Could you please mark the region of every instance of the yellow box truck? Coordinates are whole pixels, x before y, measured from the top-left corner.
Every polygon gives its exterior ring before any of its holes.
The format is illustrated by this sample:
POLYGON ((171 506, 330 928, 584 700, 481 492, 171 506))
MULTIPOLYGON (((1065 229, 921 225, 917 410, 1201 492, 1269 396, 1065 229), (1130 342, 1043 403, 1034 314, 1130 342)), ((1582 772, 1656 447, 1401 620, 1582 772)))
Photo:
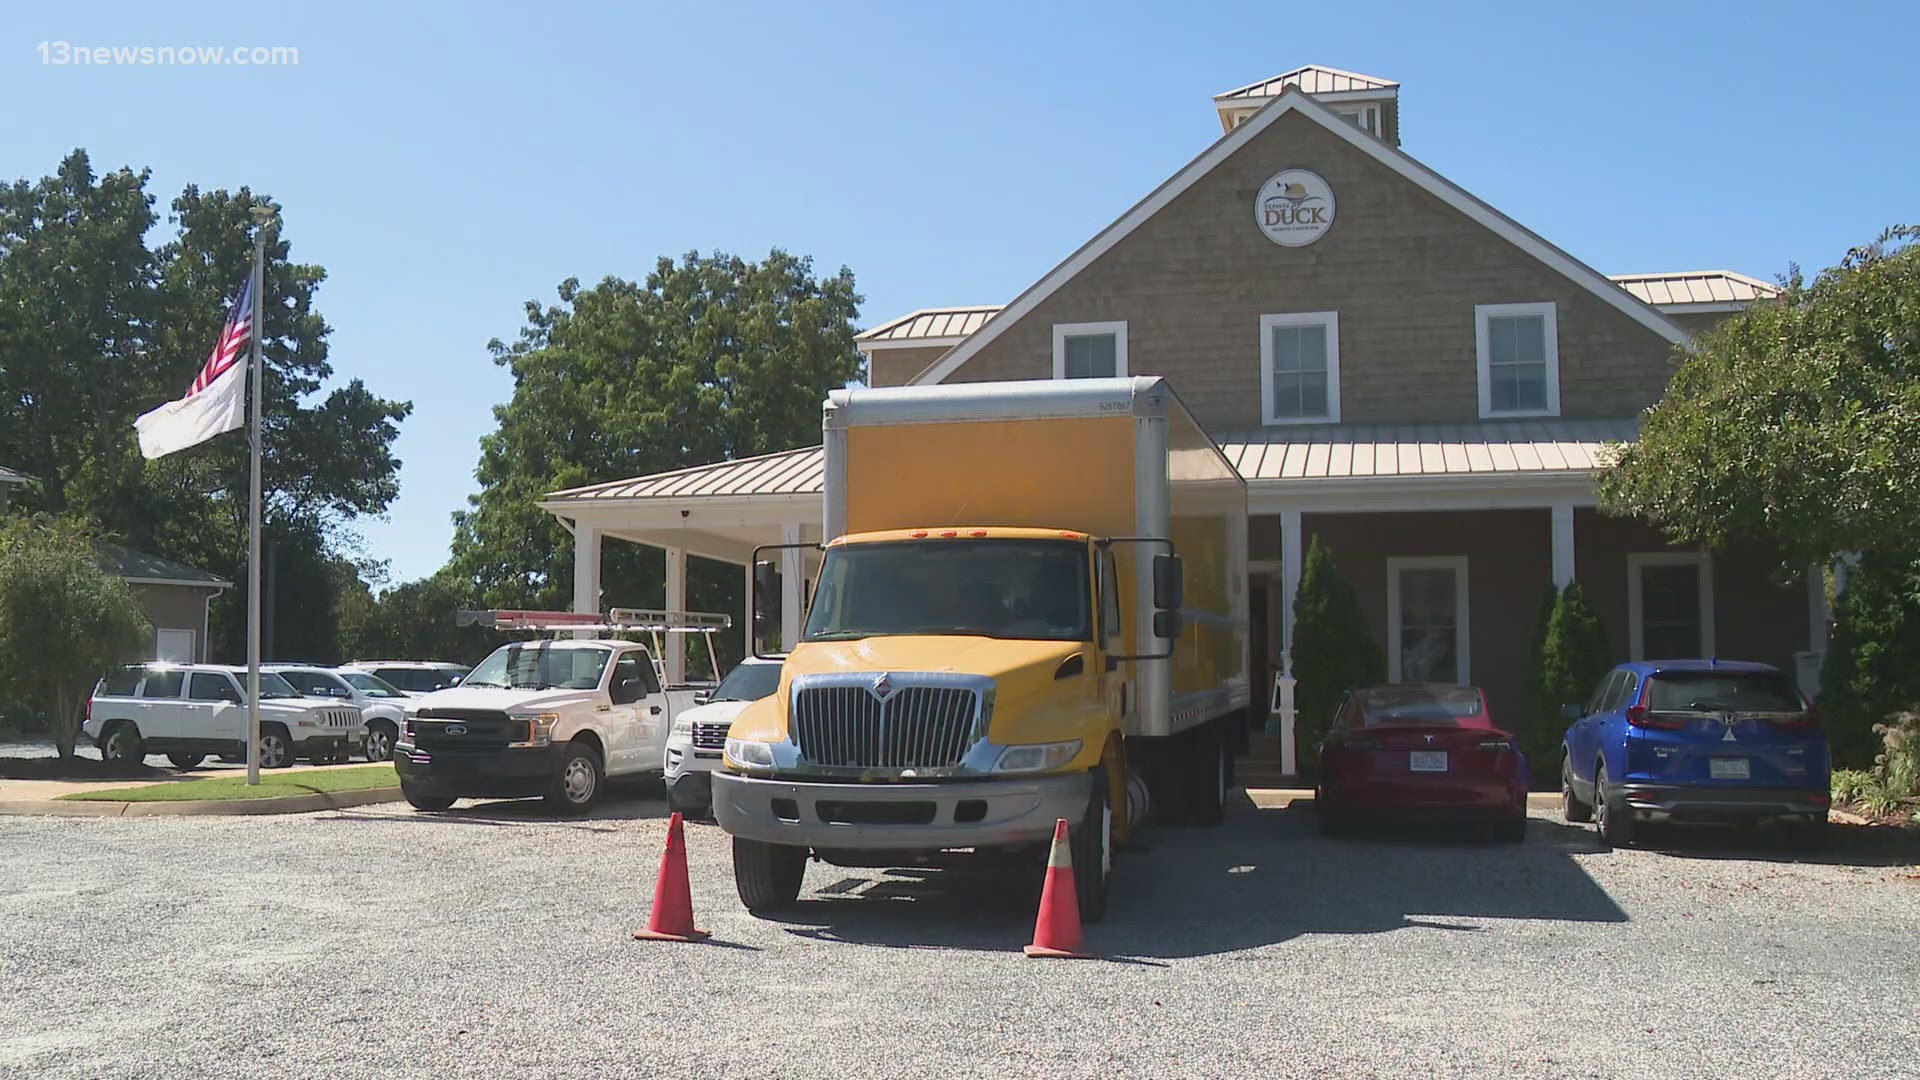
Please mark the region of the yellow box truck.
POLYGON ((747 707, 733 723, 713 789, 714 816, 732 837, 736 885, 749 910, 777 909, 797 899, 809 855, 839 866, 951 865, 984 857, 1043 855, 1057 818, 1070 821, 1078 897, 1086 920, 1103 915, 1113 848, 1145 815, 1184 823, 1216 824, 1248 726, 1246 499, 1243 481, 1161 378, 1127 378, 838 390, 824 403, 826 545, 800 640, 789 648, 776 694, 747 707))

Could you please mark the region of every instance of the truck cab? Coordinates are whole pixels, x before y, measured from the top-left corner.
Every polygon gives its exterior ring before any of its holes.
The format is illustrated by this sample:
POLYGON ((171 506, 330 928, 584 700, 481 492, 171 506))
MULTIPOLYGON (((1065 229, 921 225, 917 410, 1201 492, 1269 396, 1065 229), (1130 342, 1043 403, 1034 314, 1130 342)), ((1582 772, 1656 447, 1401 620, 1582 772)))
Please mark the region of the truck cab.
MULTIPOLYGON (((677 714, 693 705, 695 689, 664 691, 648 648, 632 641, 603 637, 523 641, 500 646, 456 685, 407 702, 407 721, 393 755, 405 799, 419 810, 446 810, 459 798, 513 798, 539 796, 563 813, 584 814, 599 801, 608 778, 661 772, 667 735, 677 714)), ((586 625, 570 617, 555 622, 567 627, 586 625)))

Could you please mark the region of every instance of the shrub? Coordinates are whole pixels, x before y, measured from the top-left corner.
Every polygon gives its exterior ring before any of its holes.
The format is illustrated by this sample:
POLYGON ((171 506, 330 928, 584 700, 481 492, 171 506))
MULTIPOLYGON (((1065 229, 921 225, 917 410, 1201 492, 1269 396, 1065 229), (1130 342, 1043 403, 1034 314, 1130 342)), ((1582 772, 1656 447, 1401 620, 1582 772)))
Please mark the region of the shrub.
POLYGON ((1535 780, 1543 784, 1552 782, 1558 773, 1562 735, 1568 723, 1560 711, 1565 704, 1584 702, 1614 662, 1606 629, 1576 581, 1562 589, 1549 584, 1540 629, 1535 641, 1529 681, 1528 710, 1514 730, 1529 761, 1535 780))
POLYGON ((1876 725, 1874 730, 1882 737, 1883 750, 1876 759, 1873 775, 1882 787, 1895 798, 1904 799, 1920 797, 1920 711, 1909 709, 1890 716, 1886 722, 1876 725))
POLYGON ((1834 606, 1834 624, 1823 669, 1820 702, 1835 763, 1847 767, 1869 767, 1882 748, 1874 725, 1920 701, 1920 665, 1913 661, 1920 653, 1920 564, 1910 555, 1881 553, 1865 555, 1848 577, 1847 585, 1834 606))
POLYGON ((1290 668, 1297 681, 1295 690, 1297 759, 1303 779, 1316 775, 1320 740, 1328 728, 1341 696, 1347 689, 1384 682, 1386 669, 1384 652, 1369 631, 1358 599, 1349 583, 1338 572, 1332 553, 1315 538, 1309 548, 1295 600, 1290 668))

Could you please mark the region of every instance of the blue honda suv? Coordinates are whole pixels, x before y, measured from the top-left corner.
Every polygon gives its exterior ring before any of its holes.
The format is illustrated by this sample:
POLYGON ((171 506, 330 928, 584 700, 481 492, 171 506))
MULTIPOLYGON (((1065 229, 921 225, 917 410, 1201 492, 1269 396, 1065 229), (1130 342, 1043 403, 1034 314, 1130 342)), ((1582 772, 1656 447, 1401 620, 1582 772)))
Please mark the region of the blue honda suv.
POLYGON ((1677 821, 1754 822, 1772 820, 1797 827, 1804 841, 1816 845, 1824 841, 1830 797, 1830 763, 1818 713, 1781 671, 1766 664, 1709 660, 1626 662, 1604 677, 1587 706, 1568 705, 1562 774, 1562 809, 1568 822, 1595 821, 1603 838, 1612 845, 1631 844, 1638 823, 1677 821))

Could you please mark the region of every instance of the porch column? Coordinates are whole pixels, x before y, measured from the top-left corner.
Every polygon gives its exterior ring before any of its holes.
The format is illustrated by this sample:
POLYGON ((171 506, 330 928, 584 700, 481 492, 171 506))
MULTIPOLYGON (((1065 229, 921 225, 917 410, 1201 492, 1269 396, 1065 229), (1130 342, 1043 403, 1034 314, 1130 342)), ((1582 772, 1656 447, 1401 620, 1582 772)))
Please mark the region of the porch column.
MULTIPOLYGON (((601 564, 601 533, 598 528, 576 521, 573 531, 574 543, 574 595, 573 608, 575 612, 598 612, 600 608, 601 564)), ((575 631, 575 637, 592 637, 596 633, 591 631, 575 631)))
MULTIPOLYGON (((686 580, 687 554, 684 548, 665 548, 665 608, 673 612, 686 611, 686 580)), ((677 631, 668 631, 665 636, 666 654, 664 661, 665 681, 670 685, 683 685, 686 681, 686 648, 685 633, 677 631)))
MULTIPOLYGON (((805 560, 803 551, 797 548, 790 548, 781 552, 782 605, 780 634, 782 652, 791 652, 801 635, 804 595, 805 560)), ((781 526, 781 543, 796 544, 803 542, 803 526, 795 521, 781 526)))
POLYGON ((754 605, 755 565, 750 559, 744 567, 743 588, 743 609, 741 626, 743 627, 743 646, 742 659, 754 656, 758 644, 755 640, 754 605))
MULTIPOLYGON (((1303 570, 1302 529, 1302 513, 1297 510, 1283 510, 1280 514, 1282 570, 1280 596, 1280 626, 1275 636, 1282 644, 1282 655, 1290 659, 1292 644, 1295 600, 1303 570)), ((1260 692, 1265 693, 1268 688, 1260 688, 1260 692)))
POLYGON ((1556 587, 1562 589, 1574 581, 1575 575, 1574 507, 1570 504, 1556 504, 1551 506, 1551 557, 1552 579, 1556 587))

